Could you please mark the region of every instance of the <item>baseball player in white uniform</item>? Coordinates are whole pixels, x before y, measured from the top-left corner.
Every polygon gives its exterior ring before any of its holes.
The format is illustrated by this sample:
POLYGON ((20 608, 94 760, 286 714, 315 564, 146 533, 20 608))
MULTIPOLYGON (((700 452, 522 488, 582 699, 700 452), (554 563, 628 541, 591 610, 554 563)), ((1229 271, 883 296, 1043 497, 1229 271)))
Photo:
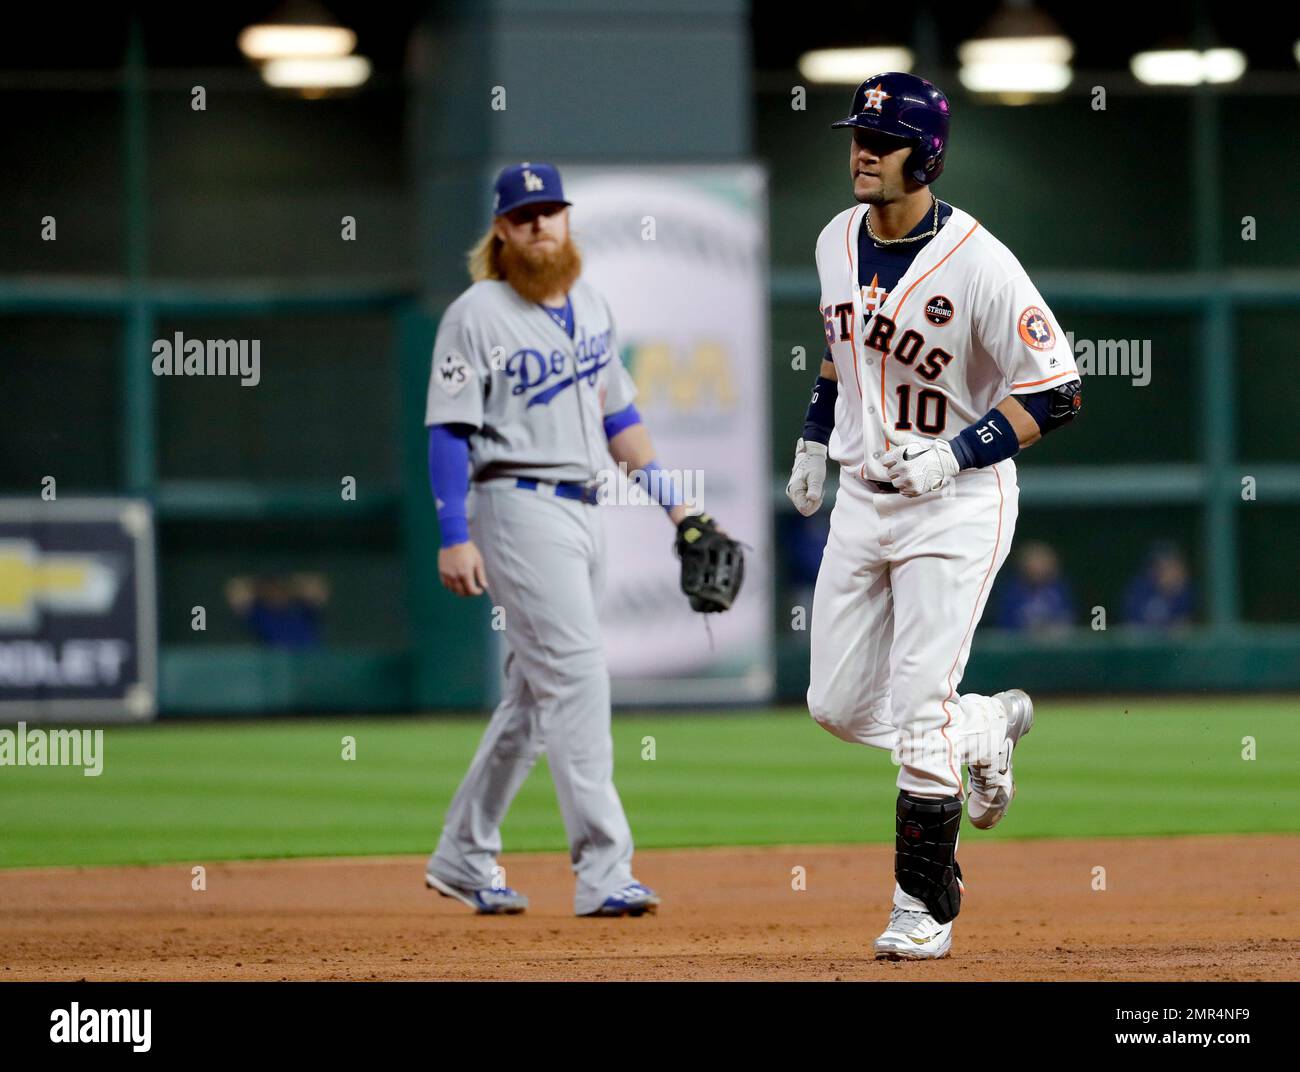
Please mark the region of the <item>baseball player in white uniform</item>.
POLYGON ((522 912, 528 899, 499 880, 500 825, 514 796, 543 749, 547 752, 576 875, 575 912, 583 916, 641 915, 655 910, 661 899, 632 875, 632 835, 614 782, 609 681, 597 613, 605 566, 605 540, 596 505, 613 458, 664 507, 682 538, 700 539, 701 517, 687 517, 681 488, 655 460, 651 440, 633 402, 635 387, 620 359, 611 313, 603 297, 580 278, 581 259, 569 236, 568 208, 557 169, 545 163, 525 163, 504 169, 497 180, 493 225, 469 256, 473 283, 445 312, 436 337, 427 402, 430 477, 440 523, 439 571, 444 586, 462 596, 478 596, 487 589, 504 615, 505 688, 475 756, 449 808, 438 846, 426 864, 426 885, 484 914, 522 912))
POLYGON ((933 84, 908 74, 889 73, 868 78, 855 92, 852 115, 832 125, 851 129, 850 166, 856 204, 834 217, 818 238, 816 253, 827 347, 786 492, 805 517, 821 505, 827 459, 840 464, 838 490, 814 596, 808 705, 814 720, 846 741, 889 749, 899 767, 893 909, 887 927, 873 945, 879 959, 931 959, 947 955, 963 889, 956 857, 963 802, 972 825, 987 830, 1001 820, 1013 798, 1012 751, 1033 723, 1033 703, 1020 689, 988 697, 958 692, 976 627, 996 576, 1008 553, 1019 507, 1014 454, 1074 417, 1081 403, 1079 374, 1070 347, 1048 307, 1014 256, 970 214, 936 199, 929 187, 944 168, 950 104, 933 84))

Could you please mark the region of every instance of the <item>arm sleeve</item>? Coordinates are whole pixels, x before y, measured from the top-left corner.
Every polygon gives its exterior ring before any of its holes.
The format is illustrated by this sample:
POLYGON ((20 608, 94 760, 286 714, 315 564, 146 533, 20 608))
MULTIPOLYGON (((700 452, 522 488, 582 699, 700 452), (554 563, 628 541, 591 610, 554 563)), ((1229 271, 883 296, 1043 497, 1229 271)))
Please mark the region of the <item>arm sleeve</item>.
POLYGON ((981 346, 990 354, 1009 384, 1012 394, 1040 391, 1079 376, 1071 346, 1044 300, 1022 269, 1001 282, 986 301, 981 302, 974 321, 975 334, 981 346))
POLYGON ((473 343, 470 333, 462 316, 449 313, 439 326, 435 341, 427 396, 425 424, 431 426, 439 424, 462 424, 474 429, 482 427, 486 363, 473 343))
POLYGON ((429 478, 438 514, 442 548, 468 542, 467 502, 469 474, 468 428, 436 424, 429 427, 428 456, 429 478))

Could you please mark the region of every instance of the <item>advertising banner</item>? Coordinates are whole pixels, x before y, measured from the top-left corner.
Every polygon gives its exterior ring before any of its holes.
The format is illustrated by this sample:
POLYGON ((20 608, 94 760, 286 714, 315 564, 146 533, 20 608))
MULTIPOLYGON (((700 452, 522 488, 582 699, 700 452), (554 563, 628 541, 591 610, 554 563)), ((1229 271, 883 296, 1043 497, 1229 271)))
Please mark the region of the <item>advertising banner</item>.
POLYGON ((767 206, 764 170, 745 165, 718 167, 562 167, 575 239, 584 258, 584 277, 604 294, 612 310, 621 355, 638 388, 636 404, 655 442, 658 461, 681 479, 684 493, 748 546, 744 588, 731 612, 704 616, 692 611, 679 586, 679 564, 672 551, 673 531, 657 505, 632 505, 640 490, 620 488, 616 503, 602 507, 610 548, 602 618, 615 696, 621 702, 763 701, 773 688, 768 434, 767 206))
POLYGON ((138 721, 156 715, 157 661, 153 526, 148 505, 132 500, 88 499, 44 501, 0 499, 0 721, 138 721))

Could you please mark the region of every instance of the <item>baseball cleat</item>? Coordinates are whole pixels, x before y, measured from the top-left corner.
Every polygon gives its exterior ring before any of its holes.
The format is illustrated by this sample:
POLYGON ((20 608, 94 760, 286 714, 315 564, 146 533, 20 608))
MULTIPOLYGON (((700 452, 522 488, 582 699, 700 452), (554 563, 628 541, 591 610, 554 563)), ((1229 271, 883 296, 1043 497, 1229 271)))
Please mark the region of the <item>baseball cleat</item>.
POLYGON ((894 906, 887 928, 874 942, 875 958, 879 960, 912 960, 939 959, 948 955, 951 945, 952 923, 940 924, 926 911, 905 909, 894 906))
POLYGON ((654 891, 634 881, 607 898, 598 909, 583 916, 595 917, 640 916, 647 913, 654 913, 660 903, 660 898, 654 891))
POLYGON ((516 914, 524 912, 529 904, 528 897, 508 887, 499 888, 467 888, 454 886, 426 872, 425 878, 426 886, 439 892, 441 896, 452 898, 475 910, 479 914, 516 914))
POLYGON ((993 828, 1004 817, 1015 794, 1015 784, 1012 769, 1012 755, 1017 742, 1031 730, 1033 722, 1033 702, 1023 690, 1014 689, 995 694, 993 699, 1002 703, 1007 712, 1007 734, 1002 747, 989 763, 981 765, 971 764, 968 768, 969 775, 967 787, 967 815, 973 827, 986 830, 993 828))

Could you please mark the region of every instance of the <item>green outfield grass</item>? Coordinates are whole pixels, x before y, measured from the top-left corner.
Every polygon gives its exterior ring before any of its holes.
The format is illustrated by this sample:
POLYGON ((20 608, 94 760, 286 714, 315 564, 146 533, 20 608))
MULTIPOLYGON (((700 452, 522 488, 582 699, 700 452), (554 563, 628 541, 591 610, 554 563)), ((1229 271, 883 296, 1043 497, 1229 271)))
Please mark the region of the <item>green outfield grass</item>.
MULTIPOLYGON (((243 858, 428 852, 483 726, 481 719, 355 719, 154 725, 105 729, 104 772, 96 779, 69 768, 0 767, 0 866, 87 865, 243 858), (357 737, 357 760, 340 759, 343 735, 357 737)), ((1194 700, 1137 698, 1099 702, 1039 702, 1035 730, 1016 754, 1019 795, 1009 818, 997 831, 973 837, 1021 838, 1300 831, 1300 707, 1295 700, 1234 698, 1194 700), (1257 759, 1242 759, 1243 737, 1256 739, 1257 759)), ((840 742, 811 722, 802 710, 740 714, 622 713, 615 721, 617 780, 640 847, 887 841, 893 837, 894 770, 886 753, 840 742), (655 738, 656 759, 641 759, 645 736, 655 738)), ((524 786, 503 829, 507 850, 559 850, 565 843, 550 778, 542 762, 524 786)))

